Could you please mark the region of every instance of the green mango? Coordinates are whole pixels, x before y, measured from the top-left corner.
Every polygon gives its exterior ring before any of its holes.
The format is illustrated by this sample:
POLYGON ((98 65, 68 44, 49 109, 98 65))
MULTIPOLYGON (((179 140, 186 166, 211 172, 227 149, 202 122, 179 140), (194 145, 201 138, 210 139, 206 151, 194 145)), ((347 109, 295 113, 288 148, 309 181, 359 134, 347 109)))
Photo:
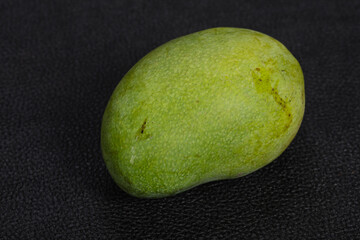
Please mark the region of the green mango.
POLYGON ((157 198, 169 196, 182 192, 197 185, 216 180, 236 178, 250 173, 268 164, 280 155, 287 147, 295 136, 301 124, 305 108, 304 81, 300 65, 291 53, 278 41, 264 34, 252 30, 235 28, 213 28, 187 35, 168 42, 152 51, 135 64, 119 83, 109 101, 103 116, 101 132, 101 146, 104 159, 109 172, 119 187, 133 196, 145 198, 157 198))

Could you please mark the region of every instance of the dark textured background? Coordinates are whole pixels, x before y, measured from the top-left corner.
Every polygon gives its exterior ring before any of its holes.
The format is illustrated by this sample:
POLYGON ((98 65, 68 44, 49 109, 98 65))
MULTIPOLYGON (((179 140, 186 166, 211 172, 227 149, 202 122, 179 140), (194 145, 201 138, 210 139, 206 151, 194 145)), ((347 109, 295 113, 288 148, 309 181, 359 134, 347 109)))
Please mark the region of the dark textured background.
POLYGON ((0 232, 0 239, 130 239, 134 237, 149 239, 187 239, 192 238, 233 239, 360 239, 360 61, 360 1, 298 1, 223 1, 104 1, 100 0, 80 1, 13 1, 0 2, 0 232), (302 127, 290 147, 274 162, 261 170, 240 179, 209 183, 170 198, 154 200, 136 199, 121 191, 110 178, 102 159, 99 144, 100 123, 105 106, 114 88, 131 66, 152 49, 174 38, 200 30, 218 26, 227 26, 248 28, 269 34, 283 43, 299 61, 303 69, 306 83, 306 111, 302 127))

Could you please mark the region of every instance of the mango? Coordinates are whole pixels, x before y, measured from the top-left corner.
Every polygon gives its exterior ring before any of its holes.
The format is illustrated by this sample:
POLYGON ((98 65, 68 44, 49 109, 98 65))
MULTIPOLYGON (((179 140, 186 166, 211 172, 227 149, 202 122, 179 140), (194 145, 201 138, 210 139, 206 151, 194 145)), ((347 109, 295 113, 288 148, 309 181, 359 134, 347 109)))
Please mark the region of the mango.
POLYGON ((169 41, 149 53, 133 66, 116 87, 104 112, 101 129, 101 147, 104 161, 110 174, 119 187, 131 195, 142 198, 157 198, 170 196, 210 181, 237 178, 248 174, 266 165, 275 159, 285 150, 297 133, 303 118, 305 106, 304 81, 302 70, 297 60, 280 42, 264 34, 252 30, 236 28, 213 28, 191 34, 169 41))

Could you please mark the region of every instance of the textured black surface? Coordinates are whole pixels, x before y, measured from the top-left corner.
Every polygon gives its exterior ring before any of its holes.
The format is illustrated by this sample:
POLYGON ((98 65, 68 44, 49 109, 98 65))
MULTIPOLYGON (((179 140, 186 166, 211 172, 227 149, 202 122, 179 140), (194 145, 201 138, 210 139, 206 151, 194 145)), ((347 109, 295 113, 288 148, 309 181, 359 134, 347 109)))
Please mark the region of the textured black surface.
POLYGON ((105 1, 101 0, 79 1, 0 1, 0 239, 130 239, 137 236, 146 239, 187 239, 191 238, 218 239, 360 239, 360 1, 263 1, 223 1, 105 1), (171 198, 152 200, 136 199, 121 191, 112 180, 107 172, 101 156, 99 138, 101 118, 108 99, 123 75, 143 56, 157 46, 179 36, 216 26, 227 26, 248 28, 269 34, 283 43, 298 59, 303 69, 306 83, 306 112, 302 126, 294 141, 281 157, 263 169, 243 178, 206 184, 171 198))

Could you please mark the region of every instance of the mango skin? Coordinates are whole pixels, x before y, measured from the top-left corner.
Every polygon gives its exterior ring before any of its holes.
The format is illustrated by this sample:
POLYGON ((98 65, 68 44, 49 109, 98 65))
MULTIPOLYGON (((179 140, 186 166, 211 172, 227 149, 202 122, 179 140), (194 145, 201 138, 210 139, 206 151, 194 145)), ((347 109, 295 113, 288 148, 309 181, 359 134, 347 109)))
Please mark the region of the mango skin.
POLYGON ((264 34, 252 30, 235 28, 214 28, 198 32, 172 40, 153 50, 132 67, 119 83, 108 102, 103 118, 101 132, 101 146, 104 159, 109 172, 120 188, 134 196, 144 198, 157 198, 170 196, 206 182, 217 180, 235 178, 248 174, 268 164, 280 155, 287 147, 295 136, 301 124, 305 107, 304 80, 300 65, 290 52, 278 41, 264 34))

